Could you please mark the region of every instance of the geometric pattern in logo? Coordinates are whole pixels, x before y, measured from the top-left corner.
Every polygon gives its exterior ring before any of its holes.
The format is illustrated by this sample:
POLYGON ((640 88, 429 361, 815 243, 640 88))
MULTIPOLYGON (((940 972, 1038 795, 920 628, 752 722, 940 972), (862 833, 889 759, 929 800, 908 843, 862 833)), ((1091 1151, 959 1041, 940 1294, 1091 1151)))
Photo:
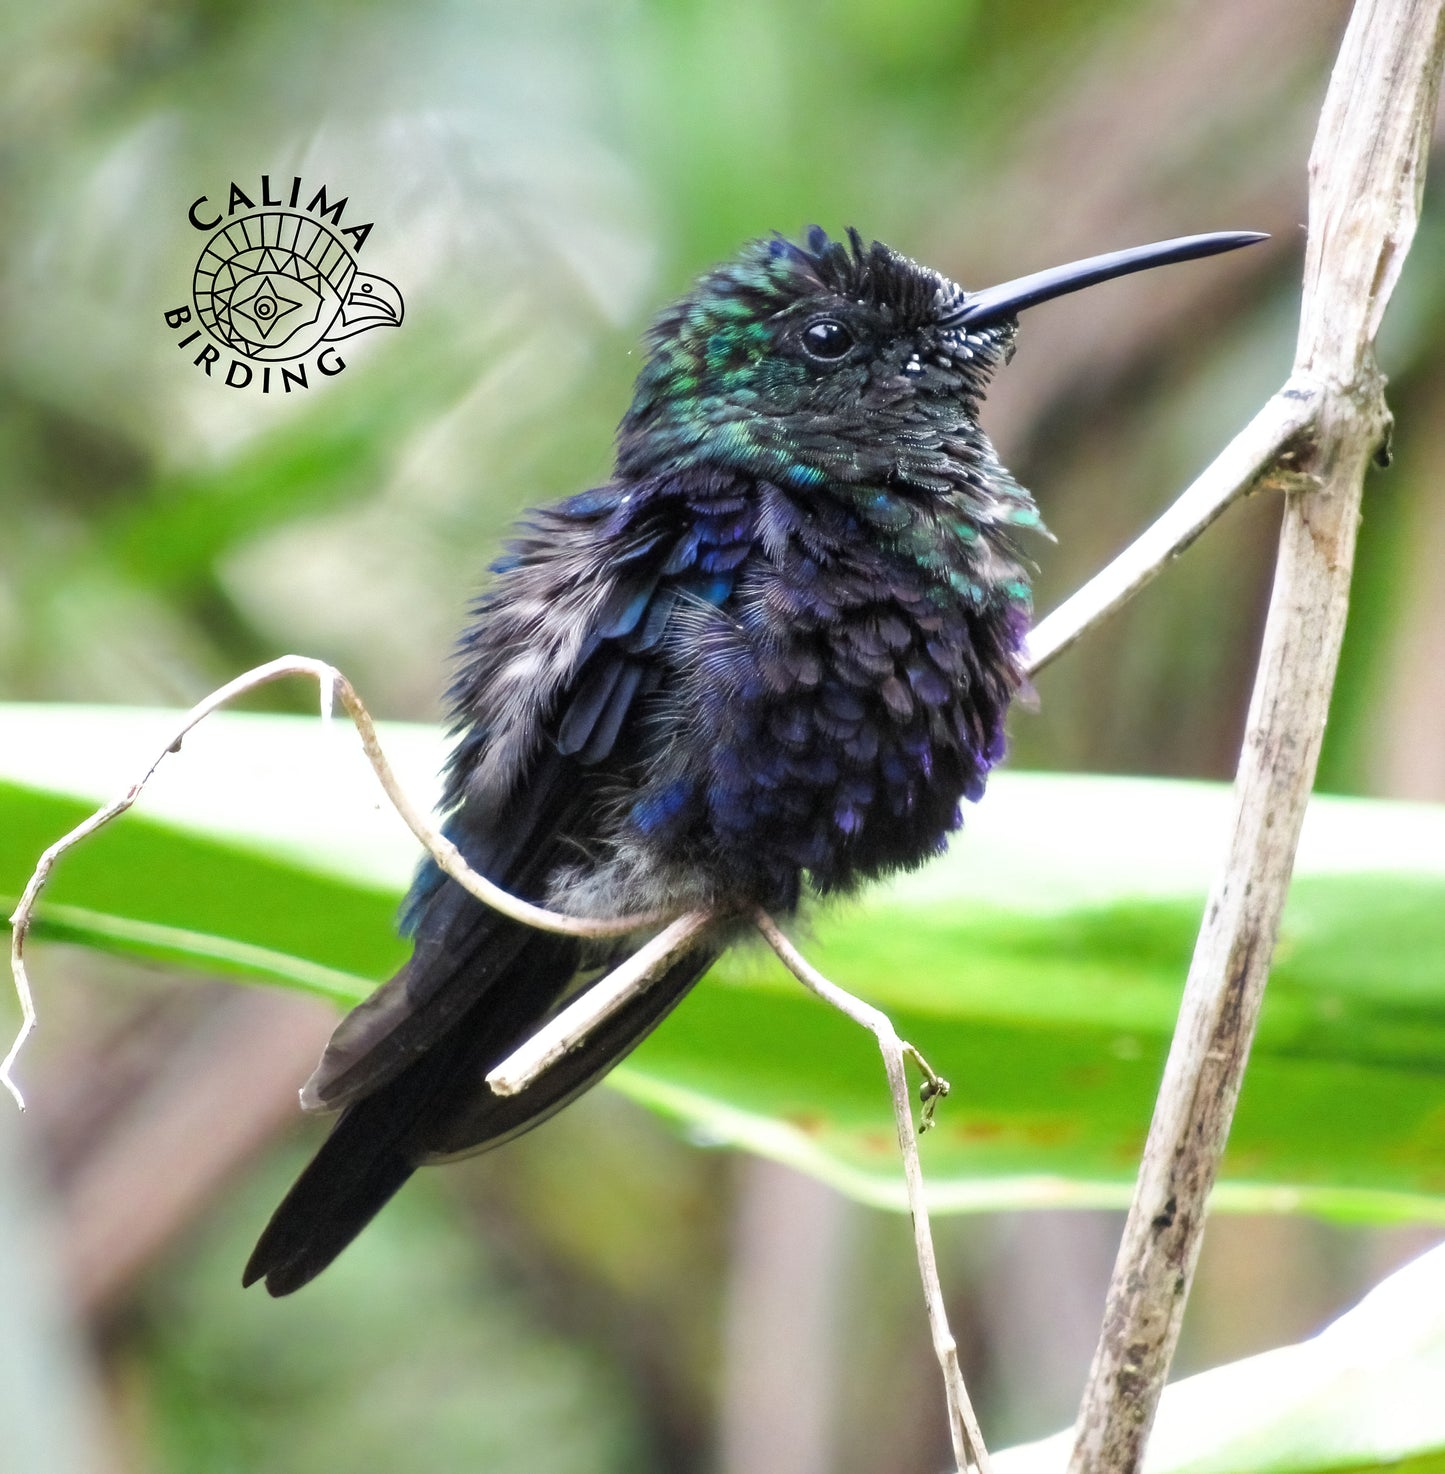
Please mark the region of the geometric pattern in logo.
POLYGON ((192 294, 199 319, 213 335, 243 357, 260 362, 291 360, 305 355, 322 342, 344 338, 378 326, 399 325, 404 312, 400 291, 387 279, 358 272, 353 255, 338 236, 308 215, 270 210, 234 219, 210 235, 195 268, 192 294))

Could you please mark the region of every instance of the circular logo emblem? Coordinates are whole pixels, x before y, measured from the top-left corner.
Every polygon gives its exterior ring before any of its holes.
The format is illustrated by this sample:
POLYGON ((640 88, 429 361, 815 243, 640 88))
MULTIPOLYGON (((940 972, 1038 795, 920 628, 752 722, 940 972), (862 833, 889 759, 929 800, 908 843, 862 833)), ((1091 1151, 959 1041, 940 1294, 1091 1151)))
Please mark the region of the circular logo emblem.
POLYGON ((378 327, 399 325, 404 311, 400 290, 385 278, 360 272, 350 249, 334 233, 311 216, 290 211, 266 211, 231 220, 210 234, 198 261, 193 280, 193 300, 198 319, 211 335, 243 357, 261 364, 301 358, 322 343, 340 340, 378 327))

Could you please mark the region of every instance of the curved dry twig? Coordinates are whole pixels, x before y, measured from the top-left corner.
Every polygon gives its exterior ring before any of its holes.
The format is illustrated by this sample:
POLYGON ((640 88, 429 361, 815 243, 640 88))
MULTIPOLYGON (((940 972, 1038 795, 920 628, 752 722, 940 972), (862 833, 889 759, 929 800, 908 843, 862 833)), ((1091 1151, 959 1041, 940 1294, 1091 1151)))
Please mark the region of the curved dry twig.
POLYGON ((935 1352, 944 1377, 954 1455, 958 1470, 990 1474, 990 1460, 962 1377, 956 1343, 948 1323, 938 1272, 906 1073, 906 1059, 911 1058, 923 1069, 930 1092, 930 1104, 948 1089, 914 1047, 901 1039, 887 1015, 834 984, 804 958, 767 912, 758 909, 752 922, 788 970, 818 997, 872 1033, 883 1056, 895 1118, 925 1302, 935 1352))
POLYGON ((26 1103, 13 1075, 14 1065, 38 1022, 24 957, 25 942, 33 921, 36 903, 57 861, 69 850, 128 810, 135 803, 167 755, 178 752, 185 736, 209 715, 234 699, 278 679, 299 675, 315 678, 320 686, 323 718, 329 718, 338 698, 354 723, 367 756, 389 800, 441 869, 480 901, 523 924, 546 931, 589 938, 617 937, 659 925, 670 919, 666 913, 650 913, 614 918, 571 917, 516 898, 470 868, 458 849, 415 808, 399 784, 382 749, 371 716, 347 678, 333 666, 308 656, 283 656, 243 674, 214 691, 186 713, 178 727, 142 775, 121 796, 102 807, 43 852, 10 920, 12 973, 22 1015, 21 1026, 0 1067, 0 1081, 23 1112, 26 1103))

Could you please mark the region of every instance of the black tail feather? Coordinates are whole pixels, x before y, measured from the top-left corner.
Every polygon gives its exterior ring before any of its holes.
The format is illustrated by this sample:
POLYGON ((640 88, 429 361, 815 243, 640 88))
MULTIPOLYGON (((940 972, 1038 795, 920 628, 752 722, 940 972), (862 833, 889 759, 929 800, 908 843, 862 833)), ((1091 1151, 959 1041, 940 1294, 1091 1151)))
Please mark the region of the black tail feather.
POLYGON ((355 1238, 415 1170, 420 1158, 417 1148, 418 1129, 438 1089, 462 1056, 465 1039, 455 1032, 409 1068, 342 1112, 325 1142, 276 1209, 242 1273, 245 1288, 264 1277, 268 1291, 275 1296, 287 1294, 313 1279, 355 1238))
POLYGON ((595 1083, 664 1019, 716 957, 718 947, 686 953, 656 983, 601 1025, 582 1047, 569 1053, 522 1095, 501 1098, 490 1091, 484 1077, 552 1014, 576 950, 570 940, 533 933, 509 971, 507 990, 482 1000, 399 1074, 344 1110, 326 1141, 272 1216, 245 1268, 243 1286, 264 1279, 271 1295, 283 1296, 309 1282, 332 1262, 424 1161, 487 1150, 536 1126, 595 1083))
POLYGON ((270 1295, 285 1296, 313 1280, 345 1249, 414 1172, 416 1164, 393 1149, 370 1156, 360 1173, 354 1170, 356 1163, 354 1153, 338 1151, 338 1132, 333 1134, 278 1207, 245 1267, 242 1282, 244 1288, 263 1278, 270 1295))

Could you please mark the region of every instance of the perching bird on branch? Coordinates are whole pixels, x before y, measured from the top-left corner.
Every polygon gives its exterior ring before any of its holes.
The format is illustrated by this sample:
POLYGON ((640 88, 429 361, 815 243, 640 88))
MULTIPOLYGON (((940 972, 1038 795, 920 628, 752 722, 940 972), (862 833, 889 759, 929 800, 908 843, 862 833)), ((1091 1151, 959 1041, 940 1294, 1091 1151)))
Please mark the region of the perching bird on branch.
MULTIPOLYGON (((445 775, 446 831, 472 867, 513 893, 574 915, 794 910, 807 893, 839 893, 939 854, 1003 753, 1006 708, 1020 684, 1031 591, 1016 537, 1040 523, 1033 501, 1001 465, 977 418, 988 380, 1010 356, 1021 309, 1126 272, 1226 251, 1263 237, 1239 233, 1199 236, 1102 256, 975 293, 851 230, 846 245, 814 228, 802 246, 777 237, 752 243, 660 316, 619 437, 615 476, 606 485, 531 514, 474 610, 450 696, 457 742, 445 775)), ((332 1261, 420 1164, 495 1146, 539 1123, 596 1082, 666 1016, 717 956, 717 941, 698 946, 518 1096, 493 1095, 484 1077, 562 1006, 584 972, 618 962, 636 943, 591 943, 525 928, 474 899, 427 860, 403 912, 415 951, 400 973, 341 1022, 302 1097, 307 1108, 342 1112, 330 1136, 274 1214, 244 1272, 279 1296, 304 1285, 332 1261)))

